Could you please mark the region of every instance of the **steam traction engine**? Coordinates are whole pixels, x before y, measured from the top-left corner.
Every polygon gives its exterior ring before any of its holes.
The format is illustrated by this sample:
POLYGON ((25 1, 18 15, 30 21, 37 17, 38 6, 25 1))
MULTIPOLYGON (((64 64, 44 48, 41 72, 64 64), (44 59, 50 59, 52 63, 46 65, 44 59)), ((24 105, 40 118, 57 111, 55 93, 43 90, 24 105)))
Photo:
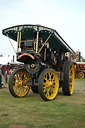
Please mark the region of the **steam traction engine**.
MULTIPOLYGON (((55 30, 43 26, 37 25, 21 25, 17 26, 14 26, 3 30, 3 34, 9 38, 10 42, 12 41, 10 39, 10 38, 17 42, 17 52, 16 50, 17 61, 24 63, 24 68, 19 68, 14 71, 11 75, 9 79, 9 89, 11 94, 15 97, 22 97, 26 96, 30 89, 31 88, 34 93, 39 93, 42 98, 46 101, 49 101, 55 99, 56 95, 57 97, 59 87, 63 87, 62 88, 64 95, 71 95, 73 94, 74 86, 74 75, 75 77, 74 63, 70 61, 66 61, 65 54, 67 52, 71 52, 69 53, 74 54, 74 52, 70 47, 55 30)), ((11 43, 12 45, 13 48, 13 44, 11 43)))
POLYGON ((76 62, 75 69, 75 78, 84 79, 85 77, 85 62, 76 62))

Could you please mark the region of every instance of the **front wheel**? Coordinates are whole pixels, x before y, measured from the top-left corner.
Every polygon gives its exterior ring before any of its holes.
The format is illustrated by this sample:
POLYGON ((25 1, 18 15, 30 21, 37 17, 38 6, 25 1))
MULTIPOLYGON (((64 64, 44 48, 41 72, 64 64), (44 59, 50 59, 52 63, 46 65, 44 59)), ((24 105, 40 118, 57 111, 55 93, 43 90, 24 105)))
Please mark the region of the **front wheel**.
POLYGON ((15 97, 22 97, 26 96, 29 91, 30 87, 29 79, 30 81, 29 75, 26 70, 22 69, 16 69, 11 75, 9 79, 9 90, 11 94, 15 97))
POLYGON ((49 101, 55 99, 55 98, 57 95, 59 87, 59 82, 58 77, 55 70, 51 68, 46 68, 48 69, 44 69, 41 73, 39 77, 39 86, 38 84, 39 93, 43 100, 44 99, 45 101, 49 101))

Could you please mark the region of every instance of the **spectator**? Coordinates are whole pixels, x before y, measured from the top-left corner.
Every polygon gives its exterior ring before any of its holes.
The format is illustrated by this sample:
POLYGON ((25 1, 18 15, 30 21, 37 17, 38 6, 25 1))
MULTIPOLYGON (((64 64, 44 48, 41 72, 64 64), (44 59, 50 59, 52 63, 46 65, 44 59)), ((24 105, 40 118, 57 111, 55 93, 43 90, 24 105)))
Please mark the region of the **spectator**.
POLYGON ((5 80, 5 84, 9 83, 8 82, 8 74, 6 70, 4 74, 5 80))
POLYGON ((1 64, 0 67, 0 88, 2 88, 2 73, 1 64))

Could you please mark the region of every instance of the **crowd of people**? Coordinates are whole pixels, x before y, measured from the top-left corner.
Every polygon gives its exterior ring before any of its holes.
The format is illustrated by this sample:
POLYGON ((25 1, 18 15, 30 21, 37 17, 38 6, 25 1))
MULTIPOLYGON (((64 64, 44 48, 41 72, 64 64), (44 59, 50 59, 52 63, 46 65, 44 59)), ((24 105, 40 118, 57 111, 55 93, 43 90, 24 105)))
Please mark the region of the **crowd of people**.
POLYGON ((1 65, 0 63, 0 89, 4 87, 5 87, 8 82, 9 74, 10 76, 12 72, 16 69, 21 67, 22 69, 23 65, 24 64, 19 65, 21 64, 17 65, 19 64, 11 64, 7 63, 7 65, 1 65), (3 79, 2 80, 2 78, 3 78, 3 79))
POLYGON ((0 64, 0 89, 4 88, 5 86, 8 82, 8 76, 11 75, 11 74, 14 69, 13 70, 9 70, 9 71, 5 69, 3 73, 2 68, 2 66, 0 64), (4 77, 5 81, 3 83, 2 75, 4 77))
POLYGON ((3 85, 4 87, 4 84, 2 80, 2 69, 0 64, 0 89, 1 89, 3 85))
POLYGON ((2 74, 1 65, 0 68, 0 88, 2 88, 2 74))

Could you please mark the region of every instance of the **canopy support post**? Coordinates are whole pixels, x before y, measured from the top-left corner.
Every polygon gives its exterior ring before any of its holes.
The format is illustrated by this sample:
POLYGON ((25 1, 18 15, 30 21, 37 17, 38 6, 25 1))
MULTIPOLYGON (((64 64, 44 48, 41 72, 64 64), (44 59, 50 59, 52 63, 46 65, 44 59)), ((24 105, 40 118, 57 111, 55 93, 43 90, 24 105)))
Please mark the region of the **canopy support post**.
POLYGON ((17 34, 17 52, 18 54, 19 42, 19 31, 17 34))
POLYGON ((8 35, 7 33, 7 36, 12 47, 16 55, 16 51, 8 35))
POLYGON ((39 37, 39 31, 37 31, 37 37, 36 48, 36 53, 38 53, 38 49, 39 37))
POLYGON ((21 37, 21 32, 19 32, 19 51, 20 53, 20 49, 21 37))

